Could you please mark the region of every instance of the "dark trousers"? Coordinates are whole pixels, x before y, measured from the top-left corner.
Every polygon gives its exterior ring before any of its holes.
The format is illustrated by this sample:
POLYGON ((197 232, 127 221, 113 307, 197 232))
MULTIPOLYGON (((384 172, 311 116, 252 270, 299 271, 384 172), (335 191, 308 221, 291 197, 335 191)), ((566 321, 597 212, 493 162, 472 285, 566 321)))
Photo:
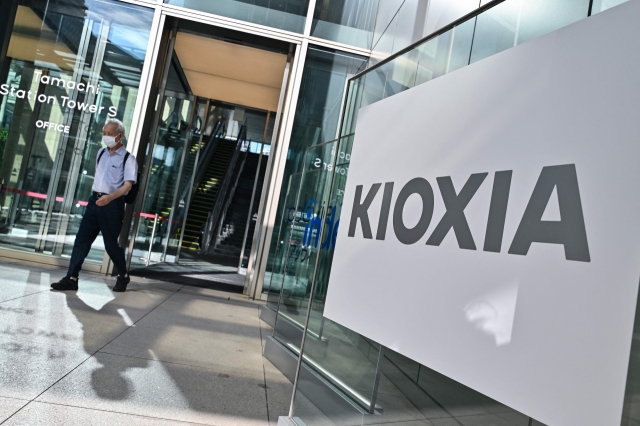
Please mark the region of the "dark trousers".
POLYGON ((125 201, 123 197, 112 201, 105 206, 100 206, 96 205, 96 198, 93 194, 89 199, 86 211, 83 217, 75 240, 68 272, 68 276, 77 277, 81 269, 82 265, 90 250, 91 246, 101 230, 106 250, 117 270, 119 276, 127 276, 126 262, 124 250, 118 243, 118 238, 122 228, 125 201))

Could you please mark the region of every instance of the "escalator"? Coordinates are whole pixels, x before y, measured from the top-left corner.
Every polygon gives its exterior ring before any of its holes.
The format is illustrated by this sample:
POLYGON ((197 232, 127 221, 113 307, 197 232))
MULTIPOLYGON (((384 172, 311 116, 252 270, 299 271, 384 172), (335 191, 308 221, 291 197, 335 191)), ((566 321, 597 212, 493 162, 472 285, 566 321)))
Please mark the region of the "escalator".
POLYGON ((139 227, 153 244, 144 246, 137 257, 145 263, 136 273, 162 280, 231 291, 242 291, 246 277, 238 272, 238 267, 244 267, 248 261, 269 152, 269 145, 263 139, 275 121, 267 113, 244 110, 244 117, 236 112, 236 107, 196 98, 190 123, 175 123, 169 118, 160 127, 168 130, 159 135, 150 166, 149 187, 154 194, 145 205, 145 222, 141 221, 139 227), (181 142, 184 152, 176 151, 181 142))
MULTIPOLYGON (((217 145, 211 150, 213 151, 208 165, 201 175, 202 176, 198 181, 193 183, 195 188, 189 208, 185 225, 184 235, 182 245, 182 249, 193 250, 198 250, 200 247, 201 231, 207 220, 209 212, 216 201, 217 196, 237 144, 236 140, 227 140, 222 136, 212 138, 208 143, 217 145)), ((206 151, 206 146, 201 149, 206 151)))
MULTIPOLYGON (((258 197, 261 192, 266 166, 266 161, 260 161, 260 154, 246 153, 244 167, 237 180, 234 192, 231 197, 228 208, 223 216, 221 225, 217 227, 219 231, 213 244, 209 251, 212 256, 220 258, 226 258, 236 260, 240 257, 244 241, 252 241, 253 233, 255 228, 257 212, 259 203, 255 202, 251 205, 254 183, 256 184, 256 193, 258 197), (250 222, 246 238, 247 222, 250 222)), ((241 266, 245 266, 247 262, 244 258, 241 262, 241 266)), ((248 250, 245 250, 245 256, 248 261, 248 250)))
MULTIPOLYGON (((153 90, 158 90, 158 98, 152 115, 150 102, 147 120, 142 131, 149 129, 145 162, 142 169, 145 185, 141 185, 140 204, 133 213, 134 225, 127 260, 130 264, 137 263, 146 275, 157 267, 160 276, 166 275, 168 263, 178 268, 189 265, 194 271, 193 275, 204 275, 220 283, 217 266, 223 266, 235 275, 239 264, 247 263, 238 258, 245 245, 247 256, 251 251, 252 237, 255 220, 251 220, 260 203, 262 181, 272 136, 277 129, 276 118, 283 94, 278 92, 283 75, 287 76, 291 58, 288 43, 275 51, 271 42, 254 46, 251 40, 237 44, 223 41, 218 34, 201 34, 202 27, 184 29, 182 20, 171 18, 166 22, 161 47, 163 52, 155 69, 153 90), (274 62, 272 68, 255 70, 254 63, 274 62), (268 96, 255 88, 265 85, 270 88, 268 96), (225 89, 226 80, 240 85, 225 89), (238 58, 230 52, 243 52, 238 58), (248 80, 237 79, 240 73, 248 80), (225 258, 223 263, 217 263, 219 258, 225 258), (224 59, 225 67, 218 66, 224 59)), ((182 278, 188 279, 188 269, 179 273, 182 278)), ((238 280, 244 286, 244 277, 238 280)))

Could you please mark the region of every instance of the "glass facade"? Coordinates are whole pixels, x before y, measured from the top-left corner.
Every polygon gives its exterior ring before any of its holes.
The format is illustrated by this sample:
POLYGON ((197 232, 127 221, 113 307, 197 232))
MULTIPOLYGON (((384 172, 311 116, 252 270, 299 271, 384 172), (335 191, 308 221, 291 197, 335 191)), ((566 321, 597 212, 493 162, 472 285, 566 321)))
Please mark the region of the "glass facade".
POLYGON ((597 13, 626 2, 628 0, 594 0, 593 2, 592 9, 592 13, 597 13))
POLYGON ((294 32, 303 33, 309 4, 309 0, 282 0, 278 1, 262 0, 164 0, 167 4, 191 9, 271 27, 294 32))
POLYGON ((309 148, 306 152, 303 177, 300 183, 291 226, 287 226, 288 236, 283 245, 283 260, 282 273, 284 285, 279 295, 279 306, 274 333, 274 337, 294 350, 299 350, 302 336, 300 332, 304 325, 310 294, 312 275, 321 252, 327 250, 331 245, 331 239, 320 241, 322 229, 321 220, 324 208, 316 203, 326 198, 328 187, 329 164, 335 142, 329 142, 309 148))
MULTIPOLYGON (((169 256, 176 257, 180 230, 182 229, 181 218, 171 214, 176 210, 176 198, 184 199, 184 196, 176 197, 174 192, 181 186, 184 192, 188 192, 187 184, 191 181, 191 173, 181 173, 184 161, 193 168, 193 163, 197 154, 199 139, 199 129, 195 130, 191 138, 187 135, 193 104, 192 100, 174 96, 165 96, 161 119, 154 142, 149 176, 141 211, 132 262, 144 261, 162 261, 169 250, 169 256)), ((187 201, 182 201, 183 206, 187 205, 187 201)))
POLYGON ((364 48, 372 48, 373 40, 379 0, 364 1, 360 0, 325 0, 316 2, 311 32, 312 36, 364 48))
MULTIPOLYGON (((307 54, 303 76, 283 178, 283 187, 281 191, 269 253, 269 260, 265 277, 263 291, 268 292, 268 305, 273 308, 277 307, 283 282, 287 285, 288 281, 284 272, 288 250, 285 242, 291 240, 292 227, 298 227, 297 213, 296 209, 300 182, 298 173, 302 173, 305 162, 305 152, 307 148, 336 138, 340 119, 341 105, 348 78, 354 75, 365 62, 365 58, 311 46, 307 54)), ((314 205, 314 214, 318 214, 321 208, 320 204, 314 205)), ((311 202, 311 199, 304 199, 299 202, 311 202)))
POLYGON ((205 215, 201 216, 190 207, 195 196, 207 191, 215 182, 215 178, 203 179, 208 165, 213 161, 217 161, 215 149, 222 142, 230 143, 238 161, 242 164, 243 157, 238 158, 241 152, 268 155, 271 141, 270 136, 263 140, 269 129, 273 130, 273 119, 266 111, 243 109, 241 118, 236 116, 236 106, 201 98, 194 98, 186 94, 167 91, 164 97, 158 128, 154 139, 148 177, 135 239, 132 263, 177 262, 181 252, 195 252, 202 247, 200 226, 196 226, 195 234, 190 233, 192 224, 207 219, 206 214, 212 208, 211 204, 204 205, 205 215))
MULTIPOLYGON (((323 312, 359 109, 616 5, 624 0, 507 0, 434 37, 428 38, 407 52, 352 79, 354 75, 423 35, 423 28, 429 28, 424 1, 316 0, 309 34, 303 34, 310 4, 309 0, 165 0, 157 4, 158 9, 182 8, 211 14, 272 28, 275 40, 285 31, 312 38, 303 63, 298 95, 285 94, 295 108, 285 158, 281 188, 269 188, 277 198, 271 239, 266 242, 266 272, 263 285, 267 306, 276 313, 273 338, 295 357, 304 354, 295 395, 293 417, 308 425, 392 424, 541 425, 528 417, 323 317, 323 312), (321 46, 322 40, 343 44, 348 51, 375 50, 371 58, 321 46), (332 410, 326 388, 353 407, 349 411, 332 410), (327 386, 318 388, 318 377, 327 386)), ((154 10, 113 0, 20 0, 0 72, 0 248, 68 258, 91 189, 103 123, 110 115, 122 120, 127 127, 143 127, 133 119, 145 62, 151 32, 154 10)), ((181 249, 200 249, 200 222, 192 235, 187 234, 188 208, 194 189, 195 174, 209 140, 242 138, 233 107, 195 96, 170 82, 157 99, 149 99, 161 117, 137 156, 146 162, 146 192, 139 195, 138 228, 131 230, 134 263, 177 260, 181 249)), ((255 126, 238 152, 269 153, 276 112, 248 111, 244 113, 255 126)), ((637 376, 639 347, 633 346, 625 415, 631 426, 640 382, 637 376)), ((102 264, 104 249, 98 237, 87 260, 102 264)))
MULTIPOLYGON (((92 188, 97 151, 102 148, 102 127, 107 118, 115 117, 123 121, 127 127, 131 125, 153 17, 152 10, 111 0, 87 0, 81 3, 62 0, 46 2, 24 1, 17 9, 5 61, 1 64, 0 109, 0 178, 2 185, 0 196, 0 247, 65 257, 70 255, 77 230, 92 188)), ((93 245, 88 260, 102 263, 104 248, 100 237, 93 245)))
MULTIPOLYGON (((143 70, 151 33, 168 29, 152 28, 153 10, 113 0, 52 0, 32 1, 22 0, 15 6, 3 2, 2 26, 6 27, 0 47, 2 60, 0 102, 0 178, 2 182, 0 221, 0 246, 62 258, 69 256, 93 179, 95 154, 100 148, 101 123, 109 116, 120 118, 129 129, 146 129, 149 115, 134 120, 134 109, 141 104, 139 92, 143 70)), ((183 8, 259 24, 273 29, 275 35, 285 30, 358 48, 369 49, 401 8, 402 3, 379 5, 377 1, 318 1, 311 12, 309 0, 266 1, 248 0, 203 1, 195 0, 166 0, 156 8, 183 8), (308 34, 304 34, 306 16, 314 15, 308 34)), ((158 245, 152 250, 154 259, 177 259, 182 204, 170 200, 169 192, 190 190, 189 182, 174 176, 195 159, 197 147, 183 148, 181 142, 194 135, 185 126, 194 110, 193 99, 181 89, 175 72, 168 79, 167 90, 187 96, 165 97, 153 102, 167 113, 148 140, 164 140, 168 145, 151 146, 151 152, 138 152, 142 174, 146 174, 144 157, 151 155, 155 159, 147 166, 161 178, 148 180, 160 184, 167 194, 155 191, 151 199, 144 201, 138 225, 128 233, 137 240, 132 248, 141 252, 128 258, 141 261, 149 246, 158 245), (158 232, 150 243, 154 222, 158 232)), ((282 188, 272 188, 279 200, 270 248, 265 289, 271 285, 271 272, 282 259, 283 251, 278 248, 288 181, 302 170, 304 153, 307 148, 336 138, 346 80, 364 67, 368 58, 312 45, 306 55, 300 93, 293 101, 297 105, 282 188)), ((102 242, 98 237, 87 260, 99 264, 105 259, 102 242)), ((147 149, 147 140, 129 144, 147 149)), ((281 287, 281 280, 275 279, 273 289, 281 287)))
MULTIPOLYGON (((323 311, 333 252, 329 244, 327 250, 319 252, 316 267, 311 279, 307 269, 298 276, 284 268, 287 279, 296 285, 295 291, 285 288, 281 294, 275 338, 284 341, 280 318, 292 318, 306 329, 302 346, 302 362, 294 397, 293 420, 308 425, 388 424, 407 425, 421 424, 494 425, 542 425, 537 421, 370 340, 324 317, 323 311), (329 403, 331 393, 337 393, 355 409, 345 411, 339 404, 329 403), (319 380, 329 386, 318 386, 319 380)), ((511 47, 552 31, 588 16, 591 7, 588 0, 572 0, 543 3, 532 0, 507 0, 435 37, 428 38, 407 52, 379 66, 370 69, 350 81, 340 133, 331 160, 331 186, 317 182, 315 187, 328 194, 320 203, 325 206, 319 242, 330 241, 340 218, 341 199, 348 173, 350 155, 359 109, 511 47)), ((638 349, 634 343, 632 350, 623 425, 636 424, 638 349)), ((597 13, 616 4, 593 2, 590 13, 597 13)), ((297 231, 304 236, 305 214, 295 210, 301 221, 297 231)), ((293 339, 285 344, 294 352, 299 353, 297 341, 293 339)), ((298 181, 304 182, 313 169, 306 169, 298 181)), ((296 200, 298 208, 304 204, 296 200)))

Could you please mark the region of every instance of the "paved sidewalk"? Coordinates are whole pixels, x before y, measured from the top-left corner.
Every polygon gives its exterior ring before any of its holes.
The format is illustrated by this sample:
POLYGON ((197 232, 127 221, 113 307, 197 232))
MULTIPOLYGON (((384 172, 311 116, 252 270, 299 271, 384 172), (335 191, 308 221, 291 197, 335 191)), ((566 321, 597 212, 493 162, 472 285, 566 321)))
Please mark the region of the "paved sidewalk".
POLYGON ((114 293, 110 290, 116 279, 89 273, 82 273, 78 292, 50 292, 49 284, 64 276, 64 269, 0 258, 0 422, 4 425, 114 425, 182 425, 186 424, 229 425, 276 425, 279 416, 287 414, 292 390, 292 384, 262 356, 263 341, 271 332, 270 328, 259 320, 259 304, 236 294, 134 278, 125 293, 114 293))

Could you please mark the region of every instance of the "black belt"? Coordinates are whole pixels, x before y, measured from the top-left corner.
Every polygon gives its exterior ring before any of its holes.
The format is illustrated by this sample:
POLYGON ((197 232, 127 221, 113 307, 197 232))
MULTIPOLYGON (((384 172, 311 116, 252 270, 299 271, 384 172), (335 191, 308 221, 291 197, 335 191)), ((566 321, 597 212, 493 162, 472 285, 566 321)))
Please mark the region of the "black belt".
POLYGON ((106 193, 96 192, 94 190, 93 195, 98 199, 103 196, 110 195, 106 193))

